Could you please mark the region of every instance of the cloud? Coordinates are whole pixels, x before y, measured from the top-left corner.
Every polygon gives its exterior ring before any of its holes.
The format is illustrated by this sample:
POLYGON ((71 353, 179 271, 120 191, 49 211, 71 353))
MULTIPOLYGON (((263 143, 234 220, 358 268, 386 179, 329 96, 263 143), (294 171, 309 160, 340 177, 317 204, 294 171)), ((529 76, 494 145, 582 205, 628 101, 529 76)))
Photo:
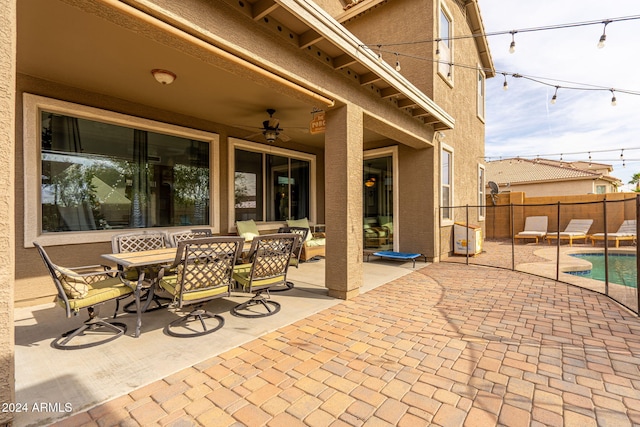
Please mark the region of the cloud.
MULTIPOLYGON (((516 51, 513 55, 508 52, 511 35, 489 36, 489 45, 497 72, 517 73, 543 80, 552 86, 548 86, 507 75, 508 91, 502 89, 505 77, 500 74, 487 81, 486 136, 486 156, 491 157, 529 156, 564 153, 582 152, 570 160, 588 160, 589 150, 593 160, 613 164, 613 175, 627 182, 634 173, 640 171, 640 96, 616 92, 617 106, 610 106, 612 94, 609 90, 589 91, 568 89, 580 83, 640 92, 636 69, 640 68, 640 56, 635 55, 640 34, 640 20, 609 23, 606 28, 607 40, 603 50, 595 47, 604 28, 603 24, 534 32, 519 31, 515 35, 516 51), (559 86, 556 105, 549 104, 556 85, 559 86), (620 156, 623 147, 626 167, 622 168, 620 156)), ((593 0, 577 1, 539 0, 535 2, 511 2, 500 0, 478 0, 486 33, 608 19, 638 15, 638 0, 620 0, 605 2, 593 0)))

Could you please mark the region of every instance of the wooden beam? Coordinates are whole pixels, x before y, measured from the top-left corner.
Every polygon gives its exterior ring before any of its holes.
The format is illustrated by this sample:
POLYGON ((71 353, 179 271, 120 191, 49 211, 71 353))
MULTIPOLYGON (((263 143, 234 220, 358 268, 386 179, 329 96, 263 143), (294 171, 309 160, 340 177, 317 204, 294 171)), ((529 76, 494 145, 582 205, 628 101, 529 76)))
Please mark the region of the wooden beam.
POLYGON ((360 76, 360 83, 361 85, 365 85, 378 81, 382 80, 380 76, 375 73, 371 72, 360 76))
POLYGON ((418 104, 412 100, 407 98, 398 101, 398 107, 401 108, 414 107, 418 104))
POLYGON ((260 0, 254 4, 253 3, 252 9, 252 13, 254 21, 258 21, 262 19, 267 15, 275 10, 280 6, 273 0, 260 0))
POLYGON ((353 57, 347 54, 343 54, 343 55, 338 56, 333 59, 334 69, 338 69, 346 67, 351 65, 357 62, 353 57))
POLYGON ((323 39, 323 38, 320 34, 313 30, 309 30, 299 35, 298 39, 299 41, 299 48, 303 49, 313 45, 323 39))
POLYGON ((390 98, 394 96, 400 95, 400 91, 393 87, 388 87, 381 90, 381 94, 382 98, 390 98))

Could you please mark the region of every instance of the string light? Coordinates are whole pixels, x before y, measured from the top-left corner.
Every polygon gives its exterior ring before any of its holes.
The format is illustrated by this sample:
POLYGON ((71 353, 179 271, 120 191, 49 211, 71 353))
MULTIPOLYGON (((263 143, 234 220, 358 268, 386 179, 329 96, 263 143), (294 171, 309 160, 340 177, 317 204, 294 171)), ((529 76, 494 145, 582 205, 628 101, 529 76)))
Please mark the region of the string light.
MULTIPOLYGON (((621 148, 609 149, 595 150, 576 152, 549 153, 530 155, 520 155, 511 159, 516 159, 519 163, 523 159, 529 159, 536 162, 542 159, 548 159, 558 157, 560 162, 567 162, 564 158, 564 156, 568 156, 577 157, 586 155, 590 164, 593 160, 593 153, 605 153, 620 152, 619 157, 615 158, 605 155, 604 158, 599 158, 598 161, 623 162, 623 167, 626 163, 626 161, 640 161, 640 159, 629 159, 625 158, 624 153, 626 151, 636 151, 640 150, 640 147, 633 147, 631 148, 621 148)), ((503 160, 503 156, 497 157, 492 157, 481 157, 486 161, 494 161, 497 159, 503 160)))
POLYGON ((401 71, 401 66, 399 60, 399 56, 397 52, 396 55, 396 63, 395 67, 396 71, 401 71))
POLYGON ((556 86, 555 88, 555 92, 551 99, 550 103, 553 104, 555 104, 557 100, 557 94, 559 87, 560 86, 556 86))
POLYGON ((515 48, 516 44, 515 41, 514 36, 517 31, 511 31, 512 40, 510 44, 509 51, 509 53, 513 54, 515 52, 515 48))
POLYGON ((508 83, 506 77, 506 73, 502 73, 504 77, 503 90, 508 90, 508 83))
POLYGON ((435 57, 437 61, 440 57, 440 51, 439 47, 441 39, 436 39, 436 46, 435 57))
POLYGON ((602 22, 604 24, 603 33, 600 37, 597 47, 600 49, 604 48, 606 39, 606 26, 612 21, 608 20, 607 20, 602 22))
MULTIPOLYGON (((553 87, 557 89, 565 89, 585 91, 613 91, 630 95, 640 96, 640 91, 631 90, 620 88, 613 88, 609 86, 602 86, 579 82, 570 81, 537 76, 532 76, 500 70, 496 70, 475 66, 450 62, 441 61, 413 55, 389 51, 381 50, 375 54, 380 58, 383 52, 418 60, 437 63, 452 66, 456 66, 465 69, 470 69, 475 71, 480 70, 487 73, 492 72, 506 76, 511 76, 515 78, 521 78, 543 85, 553 87), (562 86, 556 83, 564 83, 562 86)), ((504 81, 503 88, 504 90, 504 81)))
MULTIPOLYGON (((511 34, 513 39, 513 34, 518 33, 535 32, 542 31, 553 30, 584 26, 605 24, 605 28, 609 23, 634 20, 640 20, 640 15, 630 15, 632 16, 627 16, 602 20, 587 21, 552 25, 537 27, 490 32, 462 35, 445 38, 430 39, 384 44, 379 45, 382 46, 392 46, 409 45, 439 42, 445 40, 453 40, 473 38, 484 37, 489 37, 501 35, 511 34)), ((365 45, 360 46, 365 47, 365 45)))
POLYGON ((588 167, 591 168, 592 166, 592 161, 591 152, 587 153, 589 154, 588 156, 589 162, 588 167))
POLYGON ((383 46, 381 45, 377 45, 378 49, 378 54, 377 54, 379 62, 383 60, 381 47, 383 46))
POLYGON ((611 102, 611 106, 615 106, 617 105, 617 101, 614 90, 612 88, 611 91, 612 95, 611 102))

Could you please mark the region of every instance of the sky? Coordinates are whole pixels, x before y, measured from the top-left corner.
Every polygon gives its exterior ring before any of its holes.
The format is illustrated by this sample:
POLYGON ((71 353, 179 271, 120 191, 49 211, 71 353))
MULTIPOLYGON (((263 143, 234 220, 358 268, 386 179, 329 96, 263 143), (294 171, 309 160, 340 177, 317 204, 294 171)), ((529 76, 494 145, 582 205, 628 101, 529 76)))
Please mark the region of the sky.
MULTIPOLYGON (((638 44, 640 40, 640 19, 609 23, 606 27, 605 47, 598 50, 597 45, 604 28, 603 24, 530 32, 515 33, 516 50, 509 54, 511 34, 489 36, 488 41, 497 76, 486 81, 486 143, 485 154, 489 160, 519 156, 528 158, 543 157, 558 160, 578 160, 595 162, 611 164, 614 169, 611 174, 627 184, 633 174, 640 173, 640 58, 638 44), (584 87, 599 86, 638 92, 636 96, 615 91, 617 106, 611 106, 612 93, 608 90, 572 90, 567 87, 584 87), (550 84, 550 86, 510 76, 515 72, 550 84), (555 91, 555 86, 559 86, 556 103, 552 105, 550 101, 555 91), (503 90, 505 76, 501 73, 507 73, 508 91, 503 90)), ((530 1, 498 0, 478 0, 486 33, 508 31, 634 16, 640 16, 640 0, 542 0, 530 1)))

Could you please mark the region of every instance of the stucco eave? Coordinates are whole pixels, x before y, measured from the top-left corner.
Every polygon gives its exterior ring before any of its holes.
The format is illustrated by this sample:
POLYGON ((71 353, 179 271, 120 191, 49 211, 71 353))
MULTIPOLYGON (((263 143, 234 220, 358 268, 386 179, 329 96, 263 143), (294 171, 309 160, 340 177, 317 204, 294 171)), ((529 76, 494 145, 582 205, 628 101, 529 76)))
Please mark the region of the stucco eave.
POLYGON ((453 129, 456 121, 441 107, 432 100, 386 62, 379 61, 375 53, 368 49, 363 48, 364 44, 353 34, 317 5, 309 0, 275 0, 279 4, 327 40, 339 48, 399 92, 415 103, 417 107, 426 111, 440 124, 438 128, 453 129))

